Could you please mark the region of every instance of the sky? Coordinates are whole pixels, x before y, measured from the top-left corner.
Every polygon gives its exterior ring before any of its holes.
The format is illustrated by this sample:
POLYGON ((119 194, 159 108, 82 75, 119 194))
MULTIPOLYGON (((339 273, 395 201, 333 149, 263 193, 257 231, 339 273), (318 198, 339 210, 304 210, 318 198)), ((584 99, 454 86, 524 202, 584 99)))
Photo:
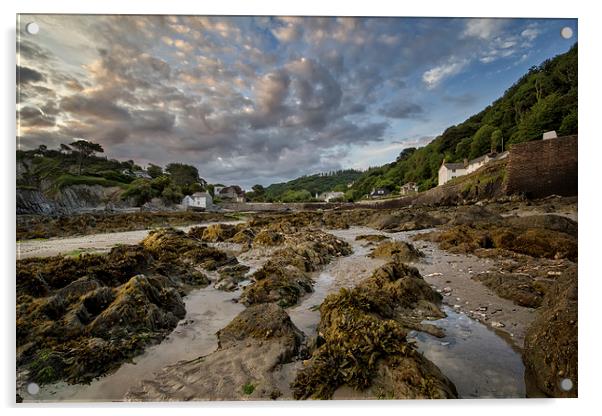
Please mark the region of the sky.
POLYGON ((239 184, 248 190, 254 184, 270 185, 304 175, 346 168, 364 169, 393 161, 404 148, 424 146, 451 125, 457 124, 491 104, 532 66, 569 49, 577 40, 577 19, 351 18, 315 17, 20 15, 17 30, 17 147, 29 150, 43 144, 53 149, 81 138, 102 144, 107 157, 134 161, 141 165, 180 162, 194 165, 209 183, 239 184), (37 34, 28 33, 25 26, 33 21, 40 27, 37 34), (572 36, 567 39, 560 35, 563 28, 572 28, 572 36))

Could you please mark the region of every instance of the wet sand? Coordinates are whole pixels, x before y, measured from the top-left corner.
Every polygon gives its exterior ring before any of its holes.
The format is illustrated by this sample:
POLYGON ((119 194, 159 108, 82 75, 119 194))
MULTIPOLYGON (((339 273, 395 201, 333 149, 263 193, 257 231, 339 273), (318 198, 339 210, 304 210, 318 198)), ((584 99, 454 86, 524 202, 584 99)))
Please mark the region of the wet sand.
MULTIPOLYGON (((76 252, 95 253, 107 252, 113 247, 120 244, 136 244, 145 238, 151 229, 141 230, 98 234, 76 237, 53 238, 45 240, 33 240, 17 241, 16 246, 17 260, 33 257, 47 257, 59 255, 65 255, 76 252)), ((198 226, 206 226, 212 224, 237 224, 244 221, 222 221, 220 222, 208 222, 179 227, 173 227, 186 232, 191 228, 198 226)))

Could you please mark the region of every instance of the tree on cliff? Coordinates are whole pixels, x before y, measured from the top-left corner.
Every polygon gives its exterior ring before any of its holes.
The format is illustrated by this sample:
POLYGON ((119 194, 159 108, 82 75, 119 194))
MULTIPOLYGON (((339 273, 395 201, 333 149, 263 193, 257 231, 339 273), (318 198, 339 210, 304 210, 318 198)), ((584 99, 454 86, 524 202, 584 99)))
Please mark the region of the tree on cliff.
POLYGON ((78 174, 81 175, 83 159, 91 156, 97 152, 102 153, 105 151, 100 144, 94 143, 83 139, 79 139, 69 145, 77 152, 78 156, 78 174))

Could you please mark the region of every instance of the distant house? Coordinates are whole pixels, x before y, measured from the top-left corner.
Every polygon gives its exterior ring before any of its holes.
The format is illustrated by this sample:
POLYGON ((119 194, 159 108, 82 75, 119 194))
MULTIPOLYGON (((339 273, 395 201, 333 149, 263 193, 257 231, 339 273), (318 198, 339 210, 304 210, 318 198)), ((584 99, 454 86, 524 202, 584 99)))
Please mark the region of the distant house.
POLYGON ((370 198, 379 198, 384 197, 390 194, 390 191, 386 188, 373 188, 370 194, 370 198))
POLYGON ((213 202, 212 198, 210 194, 205 192, 197 192, 191 195, 186 195, 181 202, 182 206, 186 209, 198 209, 202 210, 210 208, 212 206, 213 202))
POLYGON ((442 185, 454 178, 471 173, 483 166, 492 161, 504 159, 508 156, 508 151, 500 153, 492 153, 484 155, 469 161, 466 158, 463 163, 445 163, 445 159, 440 167, 438 174, 438 186, 442 185))
POLYGON ((344 192, 325 192, 317 196, 317 199, 321 201, 328 202, 335 199, 344 197, 344 192))
POLYGON ((553 131, 544 132, 542 138, 542 140, 546 140, 558 138, 556 131, 552 130, 553 131))
POLYGON ((148 179, 152 179, 152 178, 148 173, 147 171, 143 170, 135 170, 137 171, 133 171, 134 176, 138 178, 148 179))
POLYGON ((234 186, 229 186, 221 188, 218 193, 214 188, 214 195, 219 197, 221 199, 226 201, 237 202, 245 202, 245 193, 238 185, 232 185, 234 186))
POLYGON ((400 195, 404 196, 405 195, 409 195, 414 194, 418 192, 418 185, 414 182, 408 182, 400 187, 400 195))

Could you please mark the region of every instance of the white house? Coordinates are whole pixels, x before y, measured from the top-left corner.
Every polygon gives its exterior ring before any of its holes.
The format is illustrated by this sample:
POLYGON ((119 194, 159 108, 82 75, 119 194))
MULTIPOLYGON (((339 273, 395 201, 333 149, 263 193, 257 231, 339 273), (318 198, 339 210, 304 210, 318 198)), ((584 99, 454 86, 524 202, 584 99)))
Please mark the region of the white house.
POLYGON ((504 159, 508 156, 508 151, 497 154, 498 153, 492 153, 478 157, 470 161, 466 160, 462 163, 446 163, 443 161, 438 173, 438 186, 442 185, 456 177, 465 175, 473 172, 492 161, 504 159))
POLYGON ((344 192, 323 192, 323 193, 317 196, 317 199, 322 201, 329 202, 334 199, 340 198, 344 197, 344 192))
POLYGON ((542 138, 542 140, 545 140, 554 139, 558 137, 556 131, 552 130, 553 131, 544 132, 542 138))
POLYGON ((213 203, 211 195, 205 192, 197 192, 192 195, 186 195, 183 199, 181 205, 186 209, 207 209, 211 207, 213 203))

